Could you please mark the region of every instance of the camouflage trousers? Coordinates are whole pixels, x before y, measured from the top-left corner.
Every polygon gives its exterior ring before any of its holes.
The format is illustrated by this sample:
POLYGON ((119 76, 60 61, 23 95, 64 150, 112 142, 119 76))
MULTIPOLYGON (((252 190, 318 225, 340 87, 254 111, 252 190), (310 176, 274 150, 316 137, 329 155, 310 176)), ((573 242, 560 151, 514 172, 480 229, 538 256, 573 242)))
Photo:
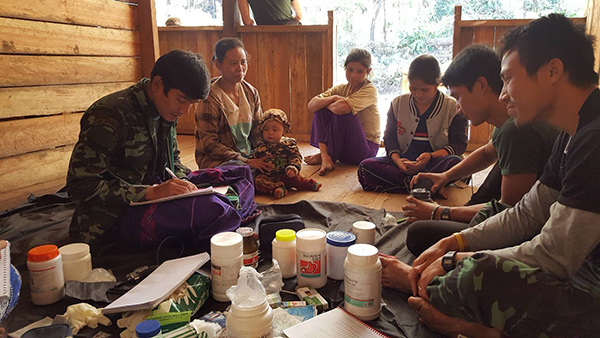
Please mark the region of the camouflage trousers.
POLYGON ((594 298, 591 294, 576 288, 567 281, 563 281, 537 268, 530 267, 520 262, 485 253, 478 253, 458 263, 456 268, 444 276, 434 278, 427 289, 432 304, 444 314, 470 322, 477 322, 489 327, 494 327, 504 332, 508 337, 597 337, 600 333, 600 299, 594 298))
POLYGON ((255 188, 257 193, 263 194, 272 195, 277 188, 285 188, 290 189, 294 188, 300 191, 315 191, 317 188, 318 182, 311 178, 302 177, 300 174, 290 179, 287 175, 283 174, 278 177, 273 178, 259 173, 254 179, 255 188))

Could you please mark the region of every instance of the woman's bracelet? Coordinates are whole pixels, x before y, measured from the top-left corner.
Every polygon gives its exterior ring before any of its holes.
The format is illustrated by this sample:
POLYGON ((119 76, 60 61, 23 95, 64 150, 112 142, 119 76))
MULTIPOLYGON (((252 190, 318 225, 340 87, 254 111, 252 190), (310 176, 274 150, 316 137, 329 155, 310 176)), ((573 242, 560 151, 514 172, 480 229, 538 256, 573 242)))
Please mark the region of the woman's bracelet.
POLYGON ((458 247, 459 251, 464 251, 465 249, 465 243, 461 233, 457 232, 453 233, 453 235, 456 239, 458 243, 458 247))
POLYGON ((438 209, 440 206, 439 204, 435 206, 431 214, 430 219, 430 220, 434 220, 435 213, 438 209))
POLYGON ((434 158, 432 153, 431 152, 427 153, 430 155, 430 161, 434 158))

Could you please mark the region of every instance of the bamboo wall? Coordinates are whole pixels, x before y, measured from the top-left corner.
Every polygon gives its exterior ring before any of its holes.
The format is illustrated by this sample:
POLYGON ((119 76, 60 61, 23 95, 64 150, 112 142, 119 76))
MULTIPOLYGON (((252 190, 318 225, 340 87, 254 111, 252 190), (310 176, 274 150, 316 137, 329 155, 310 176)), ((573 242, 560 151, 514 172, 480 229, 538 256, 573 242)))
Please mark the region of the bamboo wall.
MULTIPOLYGON (((462 20, 462 6, 455 6, 454 34, 453 39, 453 56, 456 56, 462 49, 471 44, 483 44, 495 48, 500 46, 499 42, 504 33, 517 26, 526 24, 532 20, 528 19, 502 20, 462 20)), ((470 126, 469 135, 470 135, 467 150, 472 151, 485 144, 491 139, 493 127, 486 122, 481 125, 476 127, 470 126)), ((573 23, 584 25, 586 24, 586 18, 573 18, 573 23)))
MULTIPOLYGON (((151 69, 156 55, 148 47, 146 55, 142 55, 143 44, 140 31, 146 29, 144 35, 152 38, 152 22, 150 14, 154 6, 153 1, 143 0, 139 7, 134 1, 122 2, 111 0, 3 0, 0 4, 0 40, 2 44, 0 51, 0 93, 0 210, 7 204, 13 206, 15 200, 22 202, 27 195, 34 192, 30 187, 37 184, 36 189, 43 188, 44 184, 54 187, 65 180, 70 154, 79 134, 79 121, 83 112, 93 102, 104 95, 127 87, 136 82, 151 69)), ((150 38, 145 41, 153 44, 150 38)))
MULTIPOLYGON (((308 141, 313 114, 307 111, 307 104, 311 98, 332 86, 333 82, 333 66, 335 62, 335 34, 333 12, 328 12, 329 20, 328 25, 294 26, 241 26, 236 28, 236 33, 244 43, 250 57, 246 80, 258 89, 264 110, 271 108, 280 108, 286 112, 292 124, 290 136, 302 141, 308 141)), ((214 44, 224 36, 222 27, 160 27, 159 32, 160 53, 164 54, 173 49, 185 49, 199 53, 209 62, 213 53, 214 44)), ((195 123, 192 114, 186 114, 178 121, 178 133, 193 134, 195 123)), ((216 68, 212 62, 210 68, 212 76, 219 76, 216 68)))

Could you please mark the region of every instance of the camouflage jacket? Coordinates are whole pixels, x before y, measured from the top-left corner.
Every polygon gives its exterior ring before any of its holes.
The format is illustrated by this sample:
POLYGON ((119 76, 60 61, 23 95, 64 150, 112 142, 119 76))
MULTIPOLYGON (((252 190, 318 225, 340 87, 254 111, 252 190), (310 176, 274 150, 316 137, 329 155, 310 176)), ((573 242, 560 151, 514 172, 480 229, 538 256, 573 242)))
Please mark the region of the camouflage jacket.
POLYGON ((274 143, 266 142, 263 140, 259 141, 250 158, 261 158, 270 155, 274 156, 272 158, 266 161, 274 164, 274 168, 269 172, 264 174, 270 177, 277 177, 285 173, 286 168, 290 166, 296 168, 300 173, 302 158, 296 140, 292 138, 282 137, 279 143, 274 143))
POLYGON ((142 79, 137 84, 126 89, 103 97, 91 105, 82 117, 80 134, 72 154, 68 170, 66 187, 69 195, 77 204, 70 228, 70 234, 87 243, 93 242, 110 233, 115 234, 120 218, 131 201, 145 201, 146 187, 167 178, 164 168, 168 166, 182 179, 190 171, 180 161, 176 139, 175 124, 162 119, 145 92, 145 86, 149 79, 142 79))

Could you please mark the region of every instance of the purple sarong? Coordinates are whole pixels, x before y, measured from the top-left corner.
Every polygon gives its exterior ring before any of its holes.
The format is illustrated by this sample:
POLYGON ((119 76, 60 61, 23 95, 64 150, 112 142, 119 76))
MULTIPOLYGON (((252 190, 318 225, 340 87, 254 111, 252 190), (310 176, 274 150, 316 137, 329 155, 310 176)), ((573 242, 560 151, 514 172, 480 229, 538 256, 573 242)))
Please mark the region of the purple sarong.
MULTIPOLYGON (((358 170, 358 179, 365 191, 369 191, 395 193, 408 193, 410 190, 410 182, 413 175, 408 175, 401 171, 391 158, 387 157, 373 157, 360 162, 358 170)), ((440 173, 447 171, 462 160, 461 157, 454 155, 447 156, 433 159, 428 162, 423 172, 440 173)))
POLYGON ((379 144, 367 140, 362 125, 358 116, 353 114, 337 115, 333 113, 326 107, 315 112, 313 116, 310 139, 310 144, 315 147, 319 148, 319 143, 324 143, 327 147, 327 152, 331 157, 334 163, 338 160, 343 163, 357 165, 364 159, 375 156, 379 148, 379 144))
POLYGON ((152 245, 159 244, 163 239, 174 235, 200 249, 208 249, 210 239, 214 234, 226 231, 235 231, 240 225, 242 221, 255 214, 256 208, 254 201, 254 188, 252 184, 252 178, 249 166, 224 166, 224 167, 205 169, 192 172, 188 176, 189 180, 195 184, 211 185, 216 186, 229 185, 237 192, 239 200, 236 207, 227 197, 220 194, 213 194, 179 199, 166 202, 128 208, 122 220, 120 228, 120 240, 135 244, 152 245))

